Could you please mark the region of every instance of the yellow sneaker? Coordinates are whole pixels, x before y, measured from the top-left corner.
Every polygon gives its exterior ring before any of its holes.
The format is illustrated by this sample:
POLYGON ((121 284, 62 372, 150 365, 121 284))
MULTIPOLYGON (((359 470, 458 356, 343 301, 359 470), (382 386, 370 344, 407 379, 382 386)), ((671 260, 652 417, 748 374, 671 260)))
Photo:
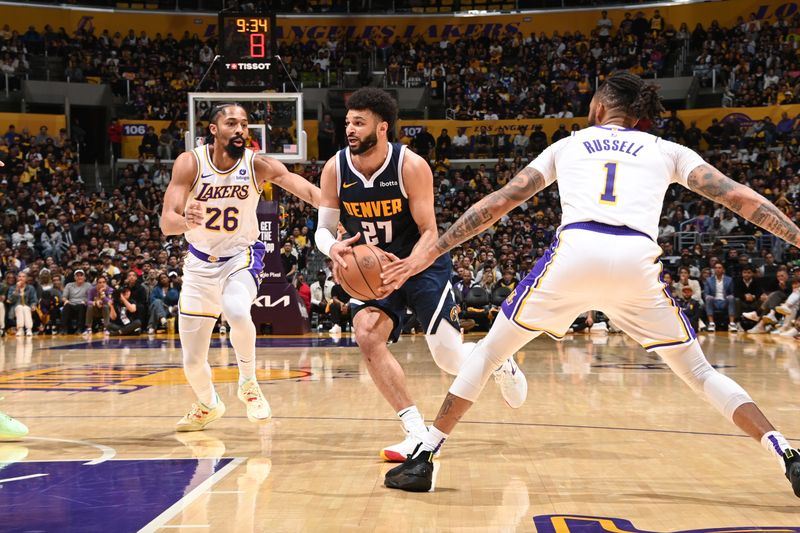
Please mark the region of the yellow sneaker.
POLYGON ((29 430, 24 424, 9 416, 2 412, 0 412, 0 441, 14 441, 19 440, 28 434, 29 430))
POLYGON ((217 408, 210 409, 201 403, 196 403, 192 405, 192 409, 177 423, 176 430, 180 432, 195 431, 200 431, 204 429, 206 425, 222 417, 225 412, 225 405, 217 395, 217 408))
POLYGON ((248 418, 251 422, 260 423, 265 423, 271 418, 271 409, 269 403, 265 398, 256 380, 251 379, 239 386, 238 393, 238 398, 245 404, 248 418))

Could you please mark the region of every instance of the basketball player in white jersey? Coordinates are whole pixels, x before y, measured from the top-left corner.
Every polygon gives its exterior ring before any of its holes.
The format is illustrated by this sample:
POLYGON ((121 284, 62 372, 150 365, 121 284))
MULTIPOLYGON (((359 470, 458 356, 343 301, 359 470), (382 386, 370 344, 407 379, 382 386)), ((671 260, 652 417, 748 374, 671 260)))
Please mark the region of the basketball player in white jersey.
POLYGON ((740 385, 713 369, 703 354, 690 323, 676 305, 661 278, 660 248, 656 243, 659 217, 668 185, 676 182, 722 205, 797 247, 800 243, 800 230, 776 207, 755 191, 726 177, 691 149, 633 129, 640 118, 655 118, 663 109, 655 87, 646 85, 639 77, 626 71, 612 74, 599 89, 590 104, 589 127, 553 144, 506 185, 472 206, 430 249, 415 249, 411 257, 386 267, 385 283, 393 287, 457 244, 487 229, 505 214, 558 179, 563 212, 562 222, 550 249, 505 302, 488 335, 478 345, 459 372, 432 427, 412 456, 402 465, 386 473, 385 486, 412 491, 429 491, 433 472, 432 457, 480 393, 494 367, 544 331, 557 339, 563 336, 576 315, 592 309, 603 311, 616 325, 649 351, 655 351, 680 378, 749 436, 757 440, 778 460, 796 494, 800 498, 800 455, 771 424, 740 385))
POLYGON ((271 410, 255 378, 255 351, 256 329, 249 313, 261 280, 265 247, 260 241, 256 211, 263 184, 272 182, 316 207, 319 203, 319 189, 297 174, 290 173, 282 163, 272 158, 259 156, 245 147, 248 130, 247 111, 237 104, 221 104, 211 110, 209 143, 179 155, 173 168, 172 178, 165 194, 160 230, 166 235, 184 234, 190 246, 184 262, 184 274, 179 306, 179 329, 186 377, 199 401, 177 424, 177 431, 198 431, 224 414, 225 406, 215 391, 207 358, 213 326, 222 311, 230 326, 230 337, 239 367, 238 398, 245 403, 248 419, 254 422, 265 422, 271 417, 271 410))
MULTIPOLYGON (((316 240, 317 248, 334 260, 334 274, 338 277, 338 267, 344 264, 343 256, 355 243, 375 245, 396 257, 407 257, 413 250, 430 249, 438 237, 434 208, 433 176, 428 162, 399 143, 390 143, 387 136, 397 118, 397 104, 385 90, 366 87, 353 93, 347 101, 346 132, 349 146, 338 152, 324 166, 321 177, 322 196, 316 240), (352 237, 344 241, 335 241, 339 222, 352 237)), ((455 300, 450 285, 452 262, 449 253, 443 253, 423 272, 403 283, 401 288, 384 298, 364 302, 352 300, 354 335, 372 378, 381 393, 398 415, 407 436, 403 441, 383 448, 379 454, 385 461, 402 462, 427 430, 423 419, 408 390, 403 370, 387 347, 387 341, 397 341, 407 309, 411 307, 424 327, 426 341, 436 364, 448 373, 456 374, 475 344, 462 342, 455 300)), ((510 354, 496 369, 495 377, 506 403, 514 409, 525 403, 528 382, 510 354)))

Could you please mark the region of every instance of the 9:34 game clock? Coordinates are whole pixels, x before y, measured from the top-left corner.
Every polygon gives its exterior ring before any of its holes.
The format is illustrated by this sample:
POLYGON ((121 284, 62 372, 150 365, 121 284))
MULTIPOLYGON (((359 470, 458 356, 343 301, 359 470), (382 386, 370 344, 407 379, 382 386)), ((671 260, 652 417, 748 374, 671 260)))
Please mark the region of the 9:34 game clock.
POLYGON ((220 76, 222 83, 222 89, 262 89, 272 88, 272 74, 276 66, 274 56, 277 50, 275 36, 275 13, 254 13, 220 12, 219 17, 220 39, 219 43, 220 57, 220 76))

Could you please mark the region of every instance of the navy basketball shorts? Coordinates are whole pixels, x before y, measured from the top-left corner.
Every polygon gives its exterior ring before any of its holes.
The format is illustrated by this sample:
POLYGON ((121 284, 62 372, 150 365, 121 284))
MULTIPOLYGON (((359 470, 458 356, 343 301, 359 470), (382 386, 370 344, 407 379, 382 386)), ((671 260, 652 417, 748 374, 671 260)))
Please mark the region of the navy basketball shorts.
POLYGON ((458 310, 455 301, 450 280, 452 273, 452 261, 449 253, 441 256, 427 269, 408 279, 401 287, 386 298, 378 300, 362 301, 354 298, 350 300, 352 315, 368 307, 378 308, 393 320, 394 326, 389 338, 390 342, 396 342, 402 330, 403 322, 407 315, 406 309, 411 308, 423 326, 426 335, 435 333, 441 321, 446 320, 459 331, 458 310))

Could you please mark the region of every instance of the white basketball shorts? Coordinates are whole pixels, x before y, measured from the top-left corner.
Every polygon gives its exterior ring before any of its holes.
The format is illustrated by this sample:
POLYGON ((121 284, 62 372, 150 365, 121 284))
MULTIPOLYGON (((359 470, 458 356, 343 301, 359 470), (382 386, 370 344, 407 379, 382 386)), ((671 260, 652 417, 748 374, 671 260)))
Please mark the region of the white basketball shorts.
POLYGON ((517 326, 532 332, 545 332, 557 339, 562 338, 578 314, 597 309, 606 314, 612 322, 649 351, 693 342, 696 335, 689 322, 675 303, 661 277, 662 266, 658 259, 662 252, 661 248, 644 233, 622 226, 612 226, 595 222, 581 222, 567 225, 559 229, 551 246, 529 274, 508 297, 502 307, 504 314, 517 326))
MULTIPOLYGON (((225 282, 233 275, 246 269, 252 276, 257 288, 260 284, 264 265, 265 246, 262 242, 258 241, 232 257, 218 257, 210 256, 190 246, 184 261, 184 274, 179 303, 180 314, 186 316, 196 316, 216 319, 220 315, 222 308, 222 292, 225 282)), ((251 305, 243 302, 243 305, 251 305)))

